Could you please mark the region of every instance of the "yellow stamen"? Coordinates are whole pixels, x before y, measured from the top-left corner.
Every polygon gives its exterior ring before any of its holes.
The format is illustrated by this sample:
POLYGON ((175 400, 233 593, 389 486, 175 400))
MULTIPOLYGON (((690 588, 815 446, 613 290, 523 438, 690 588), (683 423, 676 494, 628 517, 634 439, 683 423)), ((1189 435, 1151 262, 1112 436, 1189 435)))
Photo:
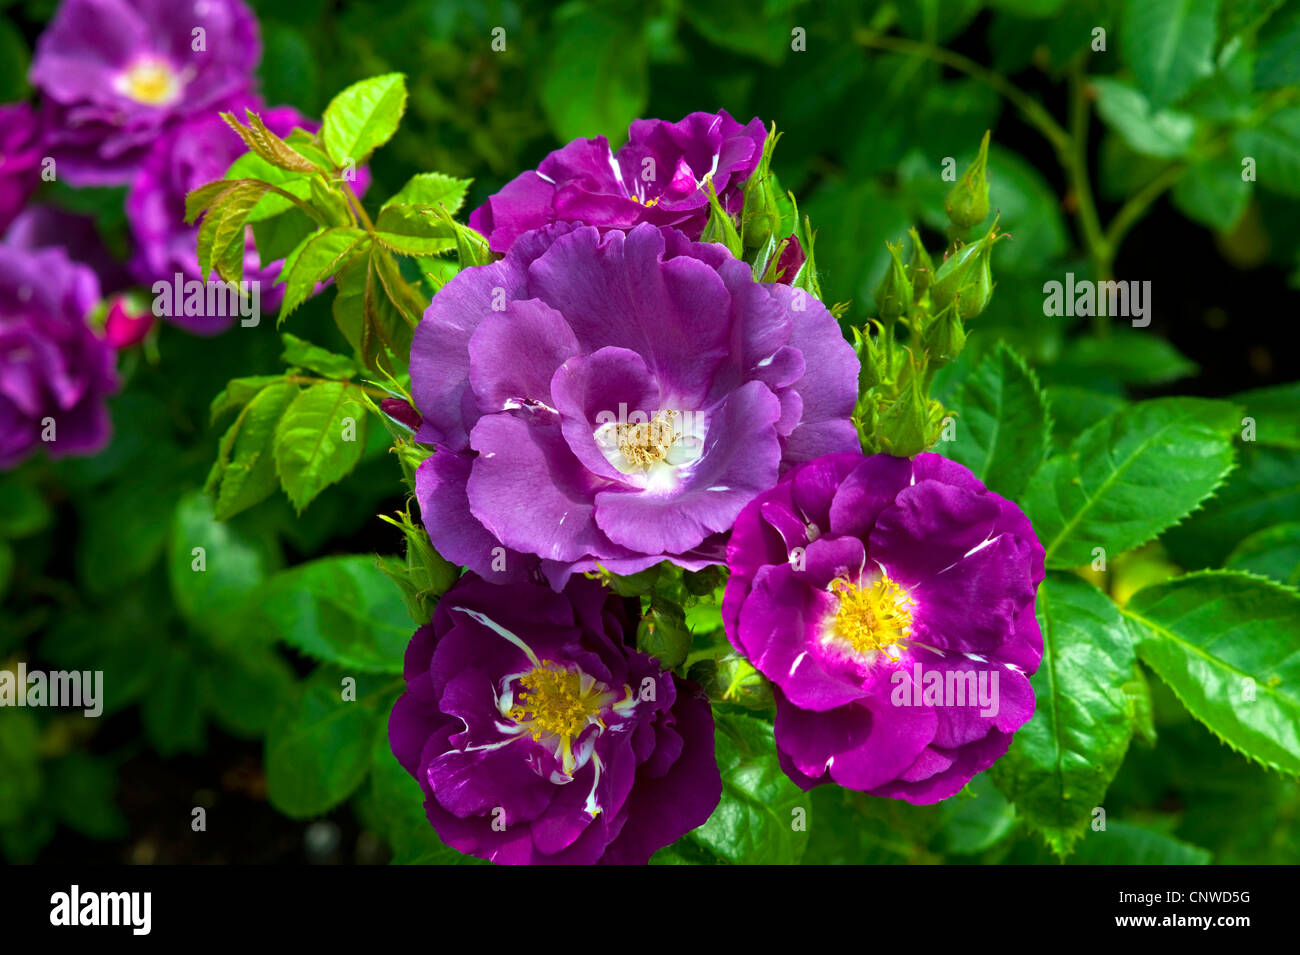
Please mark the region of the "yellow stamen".
POLYGON ((594 681, 585 691, 582 687, 582 674, 545 659, 540 665, 519 679, 517 701, 508 713, 516 722, 529 724, 529 729, 535 740, 551 735, 560 736, 566 763, 571 761, 571 743, 608 702, 611 695, 602 685, 594 681))
POLYGON ((844 578, 837 578, 831 585, 831 591, 839 597, 839 604, 833 623, 833 634, 846 642, 857 652, 863 654, 884 651, 893 659, 897 659, 890 648, 901 647, 909 635, 912 623, 910 610, 911 600, 907 591, 882 571, 880 578, 865 586, 856 585, 844 578))
POLYGON ((119 80, 119 89, 126 95, 138 102, 148 105, 162 105, 172 102, 179 96, 180 90, 179 78, 165 62, 158 60, 146 60, 133 65, 119 80))
POLYGON ((667 457, 676 439, 676 428, 674 423, 679 413, 675 411, 658 411, 651 421, 632 424, 620 424, 617 431, 618 449, 630 463, 645 469, 667 457))

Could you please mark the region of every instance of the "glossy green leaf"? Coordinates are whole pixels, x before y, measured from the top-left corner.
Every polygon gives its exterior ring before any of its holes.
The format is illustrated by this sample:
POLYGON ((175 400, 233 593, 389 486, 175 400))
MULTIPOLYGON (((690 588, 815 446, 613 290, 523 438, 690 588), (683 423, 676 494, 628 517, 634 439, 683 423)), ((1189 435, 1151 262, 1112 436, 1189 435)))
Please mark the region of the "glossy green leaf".
POLYGON ((1300 522, 1290 522, 1276 525, 1257 532, 1244 539, 1232 552, 1225 564, 1226 569, 1253 573, 1271 578, 1290 587, 1300 587, 1300 522))
POLYGON ((331 667, 321 667, 278 707, 269 727, 265 748, 268 798, 274 808, 296 820, 322 814, 342 802, 361 785, 369 770, 375 737, 384 731, 384 715, 401 688, 402 681, 386 677, 349 674, 331 667))
POLYGON ((1212 860, 1212 854, 1204 849, 1150 828, 1120 821, 1108 821, 1104 830, 1087 829, 1069 863, 1083 865, 1208 865, 1212 860))
POLYGON ((254 394, 220 440, 217 459, 209 473, 205 490, 215 495, 214 514, 217 520, 226 520, 270 496, 280 486, 273 451, 275 434, 282 416, 299 393, 298 386, 277 378, 254 394))
POLYGON ((368 418, 357 388, 342 382, 326 382, 308 387, 299 392, 280 419, 275 436, 274 457, 282 485, 297 510, 302 511, 323 488, 342 479, 356 467, 364 448, 368 418))
POLYGON ((1223 741, 1252 760, 1293 775, 1300 775, 1300 617, 1300 593, 1264 579, 1235 572, 1211 571, 1188 575, 1139 590, 1122 611, 1133 624, 1141 658, 1174 691, 1189 711, 1223 741))
POLYGON ((956 419, 955 440, 937 445, 940 452, 966 466, 991 490, 1009 499, 1018 497, 1047 454, 1051 425, 1044 396, 1033 373, 1019 356, 1007 346, 999 345, 965 381, 955 401, 956 419))
POLYGON ((1102 547, 1109 559, 1146 542, 1186 516, 1214 492, 1234 465, 1230 435, 1240 414, 1232 404, 1195 398, 1164 398, 1138 403, 1091 427, 1072 443, 1069 452, 1051 459, 1030 481, 1023 504, 1046 550, 1049 567, 1078 566, 1094 559, 1094 548, 1102 547))
POLYGON ((1176 159, 1185 155, 1191 147, 1196 128, 1196 121, 1185 113, 1167 109, 1155 110, 1142 92, 1123 82, 1106 77, 1098 77, 1090 80, 1097 95, 1097 111, 1106 124, 1116 131, 1132 149, 1141 155, 1167 159, 1176 159))
POLYGON ((359 253, 368 241, 366 233, 359 229, 341 226, 316 232, 306 238, 285 260, 280 279, 286 286, 285 296, 281 305, 279 314, 281 322, 313 293, 318 284, 338 273, 352 256, 359 253))
POLYGON ((1125 755, 1133 731, 1132 705, 1123 688, 1131 678, 1135 659, 1131 636, 1114 602, 1090 584, 1074 576, 1052 573, 1040 587, 1035 607, 1043 638, 1045 656, 1031 680, 1036 700, 1034 716, 1015 733, 1008 753, 989 770, 996 785, 1015 804, 1018 816, 1043 835, 1055 854, 1064 857, 1090 822, 1093 807, 1101 806, 1106 792, 1125 755))
POLYGON ((271 639, 277 639, 314 658, 353 670, 386 673, 401 673, 404 651, 414 629, 406 614, 401 596, 371 557, 359 555, 317 559, 277 574, 256 594, 253 619, 271 639))
POLYGON ((469 187, 474 180, 457 178, 436 172, 428 172, 415 175, 381 207, 381 212, 391 206, 404 205, 429 208, 440 206, 446 209, 447 213, 454 216, 460 210, 469 187))
POLYGON ((1121 28, 1121 49, 1125 61, 1133 71, 1152 105, 1157 109, 1177 100, 1201 78, 1210 74, 1216 38, 1219 0, 1126 0, 1121 28))
POLYGON ((398 72, 365 79, 350 86, 337 95, 325 109, 322 120, 321 139, 330 158, 341 168, 351 163, 357 165, 365 163, 375 149, 385 144, 395 134, 405 109, 407 96, 405 77, 398 72))
POLYGON ((284 342, 285 348, 281 357, 286 364, 307 369, 328 378, 348 379, 356 375, 358 368, 351 358, 333 353, 310 342, 288 333, 282 333, 281 337, 284 342))

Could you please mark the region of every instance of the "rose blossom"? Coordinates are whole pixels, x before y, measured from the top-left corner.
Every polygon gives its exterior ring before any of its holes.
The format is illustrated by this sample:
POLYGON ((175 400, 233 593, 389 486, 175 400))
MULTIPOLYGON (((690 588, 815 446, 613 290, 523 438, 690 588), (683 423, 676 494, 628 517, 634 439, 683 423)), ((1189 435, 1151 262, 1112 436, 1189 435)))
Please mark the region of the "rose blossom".
POLYGON ((537 167, 516 177, 471 214, 468 224, 488 238, 492 250, 503 254, 521 234, 554 222, 575 222, 607 229, 627 230, 642 222, 675 227, 698 240, 708 219, 708 195, 703 181, 710 176, 722 206, 732 215, 741 208, 744 184, 759 163, 766 134, 758 117, 743 126, 723 110, 715 114, 696 112, 675 123, 643 118, 631 123, 628 142, 613 153, 604 137, 575 140, 548 155, 537 167))
POLYGON ((20 102, 0 105, 0 236, 4 233, 22 209, 40 181, 40 165, 42 157, 42 141, 39 117, 29 104, 20 102))
POLYGON ((1028 678, 1038 667, 1044 647, 1034 612, 1035 591, 1044 574, 1044 552, 1024 514, 1012 503, 988 491, 965 467, 935 454, 920 454, 913 460, 884 455, 833 454, 803 465, 751 502, 740 515, 728 547, 729 578, 722 610, 731 642, 773 683, 777 705, 775 736, 783 768, 803 789, 828 781, 876 795, 928 804, 949 797, 1007 751, 1013 732, 1033 715, 1034 699, 1028 678))
POLYGON ((0 470, 10 469, 42 444, 52 456, 95 453, 109 441, 110 422, 104 398, 118 389, 114 349, 88 327, 86 320, 99 298, 98 280, 88 267, 72 262, 60 248, 31 251, 0 244, 0 470))
POLYGON ((696 688, 661 670, 656 660, 628 647, 622 602, 593 580, 575 577, 560 594, 540 585, 493 585, 469 573, 441 598, 431 623, 417 630, 405 655, 406 692, 395 704, 389 723, 389 739, 396 757, 424 790, 427 817, 444 842, 460 851, 500 863, 643 864, 656 851, 706 821, 721 797, 721 781, 714 755, 714 727, 708 702, 696 688))
POLYGON ((76 186, 127 184, 149 148, 179 118, 199 112, 211 112, 223 101, 250 87, 261 52, 257 20, 242 0, 64 0, 50 25, 38 39, 30 73, 31 83, 42 93, 48 113, 49 143, 61 178, 76 186))
POLYGON ((416 437, 437 449, 417 473, 417 492, 425 525, 438 552, 498 582, 528 576, 536 562, 557 587, 576 569, 632 573, 666 558, 693 569, 722 561, 721 540, 750 498, 775 484, 783 468, 822 454, 859 447, 850 418, 857 392, 858 360, 826 307, 803 291, 754 281, 749 267, 716 244, 690 242, 679 232, 643 224, 626 233, 560 224, 523 235, 501 262, 462 271, 437 294, 415 333, 411 361, 412 393, 423 423, 416 437))

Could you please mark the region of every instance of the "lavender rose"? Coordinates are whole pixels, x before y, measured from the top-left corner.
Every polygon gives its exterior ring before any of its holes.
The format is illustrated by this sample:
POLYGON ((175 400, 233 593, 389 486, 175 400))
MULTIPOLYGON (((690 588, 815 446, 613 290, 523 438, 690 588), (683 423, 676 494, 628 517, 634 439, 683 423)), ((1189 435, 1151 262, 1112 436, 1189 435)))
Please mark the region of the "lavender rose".
POLYGON ((4 233, 23 208, 39 182, 42 153, 42 138, 39 117, 29 104, 20 102, 0 105, 0 234, 4 233))
POLYGON ((758 117, 743 126, 724 110, 715 114, 695 112, 676 123, 641 118, 630 125, 628 142, 614 153, 605 138, 579 139, 548 155, 537 167, 515 178, 470 215, 469 224, 488 238, 492 250, 503 254, 521 234, 554 222, 576 222, 601 228, 627 230, 642 222, 674 227, 698 240, 708 219, 708 198, 703 179, 710 176, 723 207, 733 214, 741 209, 743 186, 760 160, 766 133, 758 117))
POLYGON ((593 580, 576 577, 561 594, 538 585, 493 586, 470 573, 442 597, 432 622, 415 633, 405 656, 406 690, 389 717, 389 738, 395 756, 424 789, 427 817, 444 842, 460 851, 504 864, 644 864, 652 853, 705 822, 721 797, 721 782, 714 756, 714 728, 708 701, 694 687, 661 670, 655 660, 628 647, 621 602, 593 580))
MULTIPOLYGON (((127 216, 138 248, 131 269, 146 286, 158 280, 172 281, 177 272, 186 280, 202 280, 195 249, 199 226, 185 224, 185 194, 201 185, 222 178, 231 164, 248 149, 215 109, 179 122, 151 148, 133 180, 127 201, 127 216)), ((246 94, 220 105, 222 110, 232 111, 242 120, 246 107, 258 112, 269 129, 282 138, 296 127, 314 131, 316 126, 291 107, 264 108, 257 98, 246 94)), ((282 299, 285 287, 275 285, 282 262, 273 262, 263 269, 249 227, 245 260, 245 280, 259 282, 261 309, 274 310, 282 299)), ((173 314, 168 320, 198 334, 216 334, 230 327, 238 316, 173 314)))
POLYGON ((179 117, 210 110, 249 86, 261 52, 257 20, 242 0, 64 0, 49 27, 38 39, 30 73, 31 83, 42 93, 49 116, 49 143, 60 177, 77 186, 126 184, 151 146, 179 117))
POLYGON ((779 485, 756 498, 741 514, 728 546, 729 578, 723 608, 725 628, 734 645, 773 682, 777 706, 775 734, 782 767, 803 789, 828 781, 876 795, 929 804, 950 796, 1006 752, 1013 732, 1033 715, 1034 699, 1028 678, 1038 667, 1044 648, 1034 613, 1035 590, 1044 577, 1044 552, 1025 516, 1015 505, 990 492, 963 466, 933 453, 906 458, 830 454, 790 471, 779 485))
POLYGON ((412 393, 423 422, 416 436, 438 449, 417 472, 417 492, 425 524, 439 553, 497 582, 528 577, 539 566, 557 588, 576 569, 633 573, 666 558, 693 569, 722 561, 722 538, 749 499, 775 484, 783 468, 819 455, 859 447, 850 418, 857 392, 858 360, 825 306, 799 289, 754 282, 750 269, 717 244, 691 243, 679 232, 643 224, 626 233, 559 224, 521 236, 501 262, 463 271, 438 293, 415 333, 411 360, 412 393))
POLYGON ((111 426, 104 399, 118 388, 114 349, 87 326, 86 318, 97 302, 100 289, 91 269, 71 261, 61 249, 28 250, 0 245, 0 470, 10 469, 42 444, 54 456, 95 453, 107 443, 111 426))

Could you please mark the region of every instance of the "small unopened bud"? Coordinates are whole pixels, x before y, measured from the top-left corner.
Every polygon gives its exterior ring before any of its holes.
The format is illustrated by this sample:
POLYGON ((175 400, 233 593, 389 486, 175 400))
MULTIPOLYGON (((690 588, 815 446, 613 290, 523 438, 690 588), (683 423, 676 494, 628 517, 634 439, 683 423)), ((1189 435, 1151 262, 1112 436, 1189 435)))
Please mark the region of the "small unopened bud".
POLYGON ((918 231, 914 227, 909 230, 913 245, 912 257, 908 267, 909 278, 912 284, 915 301, 919 301, 932 284, 934 273, 934 267, 932 261, 919 236, 918 231))
POLYGON ((884 367, 885 357, 872 337, 870 325, 860 330, 856 326, 851 329, 854 339, 854 347, 860 360, 859 393, 863 394, 886 379, 888 370, 884 367))
POLYGON ((960 296, 962 302, 957 306, 960 317, 968 319, 974 317, 987 305, 992 293, 991 262, 991 248, 1003 236, 998 234, 996 218, 989 232, 976 241, 964 245, 946 259, 936 273, 930 293, 935 310, 941 310, 957 302, 960 296))
POLYGON ((691 635, 686 625, 683 612, 679 607, 671 604, 654 604, 644 615, 638 625, 637 636, 637 646, 641 651, 657 658, 665 669, 672 669, 682 664, 686 659, 691 647, 691 635))
POLYGON ((131 301, 125 296, 117 296, 112 300, 105 318, 105 337, 114 348, 120 350, 139 343, 145 338, 154 323, 154 317, 149 308, 138 302, 131 301))
POLYGON ((736 655, 729 655, 718 661, 714 684, 723 699, 729 702, 736 703, 749 709, 766 709, 774 703, 771 683, 744 658, 736 655))
POLYGON ((945 364, 954 360, 959 356, 964 348, 966 336, 957 308, 950 305, 931 319, 921 335, 921 342, 934 364, 945 364))
POLYGON ((882 279, 875 292, 877 314, 883 322, 891 324, 908 311, 913 300, 913 291, 907 268, 903 264, 901 260, 902 242, 896 244, 886 243, 890 256, 889 263, 882 279))
POLYGON ((971 165, 950 191, 945 202, 945 208, 951 222, 960 230, 970 229, 980 224, 987 218, 989 211, 989 186, 987 172, 987 164, 990 133, 986 130, 978 153, 971 165))

